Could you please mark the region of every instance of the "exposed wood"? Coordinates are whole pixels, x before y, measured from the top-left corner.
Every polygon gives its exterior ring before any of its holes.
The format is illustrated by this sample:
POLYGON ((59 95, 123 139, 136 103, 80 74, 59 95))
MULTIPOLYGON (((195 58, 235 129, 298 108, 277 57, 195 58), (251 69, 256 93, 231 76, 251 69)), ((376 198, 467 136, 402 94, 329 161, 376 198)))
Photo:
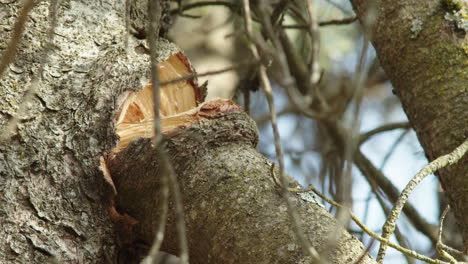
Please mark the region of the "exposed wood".
MULTIPOLYGON (((307 263, 310 259, 303 255, 294 235, 283 198, 280 195, 271 175, 271 163, 256 150, 257 138, 257 130, 254 121, 228 101, 222 100, 206 109, 211 103, 203 105, 196 111, 197 121, 188 126, 179 126, 168 133, 166 147, 177 174, 183 195, 191 259, 191 263, 307 263), (222 106, 229 111, 221 110, 222 106)), ((139 222, 133 227, 137 237, 150 244, 153 240, 157 225, 158 211, 161 205, 159 189, 161 177, 150 138, 142 138, 133 142, 108 163, 115 184, 118 192, 116 204, 121 213, 129 214, 139 222)), ((314 203, 304 201, 298 196, 293 197, 304 225, 304 231, 311 242, 320 252, 327 251, 329 247, 334 248, 328 256, 332 263, 354 263, 366 250, 359 241, 341 228, 325 209, 314 203), (338 232, 339 244, 334 247, 326 243, 329 236, 338 232)), ((171 202, 166 237, 162 249, 173 254, 178 254, 175 224, 174 206, 171 202)), ((361 263, 374 263, 367 255, 361 263)), ((297 184, 291 179, 291 185, 297 184)))
MULTIPOLYGON (((97 1, 81 0, 77 1, 62 1, 58 11, 57 41, 33 95, 26 104, 24 113, 18 110, 42 60, 42 49, 48 26, 48 1, 40 1, 29 16, 23 39, 14 62, 8 68, 0 83, 0 125, 2 131, 14 115, 18 120, 17 126, 0 146, 0 251, 0 263, 46 263, 52 258, 61 263, 117 263, 119 245, 115 238, 113 224, 108 216, 107 191, 114 193, 105 182, 100 168, 102 155, 112 150, 117 145, 116 122, 120 107, 131 92, 140 91, 147 82, 149 74, 149 61, 147 55, 138 53, 134 48, 142 43, 129 37, 129 46, 124 45, 125 27, 122 2, 105 0, 97 1)), ((256 151, 257 133, 253 121, 236 107, 224 102, 220 105, 208 103, 186 113, 188 119, 195 121, 184 130, 180 125, 181 117, 169 115, 162 118, 174 126, 167 142, 184 194, 192 254, 217 263, 213 258, 245 257, 258 254, 262 257, 257 263, 268 263, 275 255, 274 248, 290 256, 292 260, 304 258, 300 254, 279 196, 271 179, 270 163, 256 151), (248 247, 254 241, 257 247, 248 247)), ((136 171, 112 168, 106 174, 116 180, 118 209, 137 219, 136 234, 148 243, 152 240, 155 216, 158 212, 157 188, 159 179, 149 138, 134 140, 113 159, 112 165, 126 164, 136 171), (121 184, 130 176, 136 178, 128 178, 129 187, 121 184), (143 171, 152 178, 139 177, 143 171), (147 205, 146 211, 133 207, 147 205)), ((319 250, 324 248, 329 235, 339 231, 341 243, 330 258, 336 263, 345 263, 358 258, 364 249, 361 243, 337 226, 330 214, 320 207, 296 198, 308 237, 319 250)), ((21 0, 0 5, 0 41, 3 47, 9 37, 21 0)), ((175 45, 161 39, 160 62, 179 52, 175 45)), ((172 214, 165 248, 171 252, 177 252, 172 214)), ((121 120, 151 120, 149 114, 134 107, 134 117, 124 116, 121 120)), ((184 111, 194 102, 189 102, 167 112, 184 111)), ((203 92, 194 92, 196 105, 203 101, 203 92)))
MULTIPOLYGON (((119 142, 112 152, 118 152, 125 148, 132 140, 138 137, 151 137, 153 133, 152 121, 154 120, 153 101, 153 90, 150 82, 144 88, 136 92, 132 92, 124 99, 117 115, 115 124, 117 136, 119 134, 119 142)), ((195 79, 190 81, 182 81, 165 85, 161 87, 160 98, 161 102, 160 113, 160 117, 167 126, 176 122, 177 114, 194 109, 202 101, 206 95, 199 88, 195 79)), ((170 56, 159 63, 159 73, 161 82, 170 81, 192 73, 192 69, 188 60, 180 51, 170 56)))
MULTIPOLYGON (((114 193, 105 182, 99 169, 101 156, 112 149, 117 142, 114 126, 114 121, 119 103, 129 92, 140 90, 149 77, 149 61, 147 55, 136 52, 136 47, 142 44, 130 38, 128 47, 124 46, 125 27, 122 2, 81 0, 83 1, 61 1, 57 15, 58 23, 55 41, 42 75, 38 77, 38 70, 42 57, 49 22, 48 9, 49 1, 39 1, 28 16, 23 38, 14 60, 0 80, 0 133, 7 138, 0 142, 0 263, 46 263, 53 258, 62 263, 115 263, 118 255, 118 245, 113 224, 108 215, 107 192, 114 193), (31 96, 25 96, 31 89, 34 78, 38 81, 31 96), (11 131, 7 129, 13 117, 17 118, 11 131)), ((0 49, 4 48, 10 37, 22 0, 0 4, 0 49)), ((180 52, 172 43, 161 40, 160 61, 180 52)))
MULTIPOLYGON (((170 95, 161 98, 161 113, 176 113, 172 115, 161 115, 162 132, 167 137, 166 148, 176 171, 184 198, 183 205, 187 216, 186 220, 191 263, 305 263, 310 260, 303 252, 295 238, 291 222, 286 211, 286 206, 271 173, 272 164, 257 151, 258 132, 253 120, 230 100, 220 99, 209 101, 183 113, 175 109, 168 111, 171 104, 179 104, 179 100, 193 102, 188 96, 193 93, 171 95, 166 86, 161 93, 170 95)), ((123 234, 127 238, 132 237, 135 241, 142 240, 150 246, 157 231, 158 213, 161 207, 160 191, 161 177, 151 139, 153 135, 152 116, 151 84, 141 90, 130 94, 123 103, 117 118, 116 131, 121 141, 107 160, 107 167, 117 190, 116 206, 120 214, 133 217, 138 224, 131 224, 132 232, 123 234)), ((304 222, 304 231, 320 252, 330 252, 326 257, 333 263, 348 263, 366 255, 362 263, 372 263, 361 243, 342 229, 326 210, 316 204, 302 200, 299 196, 295 196, 294 201, 304 222), (330 245, 325 242, 337 232, 340 238, 338 245, 330 245)), ((166 237, 162 249, 173 254, 178 254, 174 206, 171 202, 166 237)), ((298 186, 294 180, 290 179, 292 187, 298 186)), ((187 84, 187 92, 192 87, 187 84)))

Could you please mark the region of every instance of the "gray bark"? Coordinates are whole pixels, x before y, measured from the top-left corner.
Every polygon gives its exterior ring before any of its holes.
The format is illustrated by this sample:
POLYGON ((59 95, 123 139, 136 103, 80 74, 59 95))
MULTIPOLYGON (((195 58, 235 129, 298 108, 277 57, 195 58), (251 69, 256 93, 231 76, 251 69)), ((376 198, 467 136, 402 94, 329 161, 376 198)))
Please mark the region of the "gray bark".
MULTIPOLYGON (((45 44, 49 18, 47 1, 41 1, 31 12, 18 53, 0 80, 0 126, 2 135, 8 134, 6 139, 0 142, 0 263, 43 263, 55 257, 60 263, 116 263, 119 249, 113 225, 108 215, 108 194, 113 193, 99 171, 99 159, 106 152, 110 151, 117 141, 113 121, 121 99, 125 93, 142 88, 142 83, 149 75, 149 61, 146 55, 135 53, 135 41, 129 37, 130 48, 125 47, 125 33, 124 6, 121 2, 108 0, 96 1, 82 0, 78 1, 62 1, 59 7, 55 41, 42 77, 37 75, 45 44), (10 131, 6 128, 17 117, 16 127, 10 131), (39 82, 33 92, 30 85, 36 77, 39 82), (27 109, 19 111, 23 104, 27 109)), ((285 215, 282 199, 273 187, 266 159, 259 154, 252 143, 239 144, 212 139, 212 145, 203 145, 203 153, 197 153, 195 147, 186 158, 191 160, 200 159, 200 167, 193 163, 185 167, 180 159, 174 159, 184 193, 191 254, 206 257, 208 253, 224 252, 230 256, 254 253, 242 243, 251 240, 250 233, 264 236, 258 254, 269 260, 270 249, 268 239, 277 240, 276 233, 290 243, 283 245, 283 252, 291 253, 294 258, 299 253, 289 221, 285 215), (233 231, 237 232, 236 241, 228 245, 230 251, 221 251, 226 240, 221 234, 233 235, 233 231), (210 232, 197 232, 208 219, 217 223, 206 227, 210 232), (225 176, 212 173, 217 165, 226 168, 225 176), (237 223, 234 230, 224 233, 230 227, 227 223, 237 223), (237 157, 245 162, 244 168, 233 160, 237 157), (190 181, 198 181, 193 190, 188 189, 190 181), (248 224, 253 214, 258 225, 248 224), (258 194, 265 199, 252 200, 258 194), (205 207, 204 201, 209 202, 210 207, 205 207), (252 204, 257 210, 248 209, 252 204)), ((336 263, 349 263, 348 259, 357 259, 365 249, 359 241, 340 228, 326 210, 295 198, 310 240, 321 250, 330 234, 339 234, 340 246, 329 256, 336 263)), ((5 50, 19 9, 19 1, 0 5, 0 45, 5 50)), ((150 217, 136 219, 152 232, 146 234, 137 232, 136 237, 150 243, 154 234, 153 225, 158 213, 154 203, 150 217)), ((174 227, 169 225, 165 249, 175 252, 174 227)), ((186 150, 175 137, 172 157, 179 156, 186 150)), ((242 114, 233 114, 234 122, 253 122, 242 114)), ((146 140, 140 140, 133 145, 141 143, 140 147, 148 147, 146 140)), ((120 195, 117 200, 121 202, 126 199, 120 195)), ((137 218, 139 212, 130 212, 137 218)), ((188 137, 189 141, 193 144, 195 139, 188 137)), ((364 260, 371 262, 367 255, 364 260)))
MULTIPOLYGON (((105 186, 98 168, 100 155, 114 145, 117 139, 114 135, 112 121, 118 97, 124 90, 141 88, 140 77, 147 75, 148 62, 125 54, 123 47, 124 26, 123 6, 116 1, 63 1, 59 7, 57 27, 54 46, 42 76, 38 76, 38 69, 46 39, 49 21, 47 1, 43 1, 33 9, 27 22, 24 35, 16 57, 0 81, 0 122, 2 135, 8 134, 7 123, 14 117, 18 117, 17 127, 0 145, 0 263, 42 263, 54 256, 62 263, 113 263, 116 255, 116 246, 112 223, 109 219, 105 205, 102 201, 105 186), (25 104, 25 111, 18 111, 34 78, 39 78, 34 94, 25 104)), ((19 0, 9 4, 0 4, 0 39, 2 48, 6 49, 19 9, 19 0)))
MULTIPOLYGON (((254 122, 245 113, 230 113, 218 115, 170 135, 167 141, 167 149, 176 171, 184 198, 191 263, 310 263, 310 258, 304 254, 295 237, 293 227, 287 213, 287 207, 272 177, 279 177, 277 170, 275 176, 271 175, 271 163, 256 150, 257 132, 254 122)), ((133 143, 108 164, 118 192, 117 205, 121 212, 135 217, 139 222, 135 227, 135 232, 149 244, 153 241, 158 221, 158 210, 161 206, 160 193, 161 175, 150 139, 142 139, 133 143)), ((362 263, 372 263, 361 243, 354 237, 347 233, 325 209, 315 203, 306 201, 295 194, 291 197, 303 222, 303 232, 320 254, 326 252, 322 257, 333 263, 354 263, 363 255, 362 263), (337 241, 333 241, 334 236, 338 237, 337 241)), ((175 211, 171 202, 171 213, 168 217, 167 237, 163 245, 163 250, 174 254, 178 254, 178 244, 175 226, 175 211)))

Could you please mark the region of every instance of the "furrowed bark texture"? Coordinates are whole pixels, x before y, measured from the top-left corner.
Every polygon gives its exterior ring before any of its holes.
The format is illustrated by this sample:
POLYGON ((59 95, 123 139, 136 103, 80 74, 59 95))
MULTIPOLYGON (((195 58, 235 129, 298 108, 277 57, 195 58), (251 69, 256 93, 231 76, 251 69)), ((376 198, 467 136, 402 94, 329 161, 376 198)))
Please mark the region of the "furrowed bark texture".
MULTIPOLYGON (((468 39, 467 32, 456 27, 455 23, 444 18, 448 10, 438 0, 397 0, 395 1, 378 1, 376 5, 377 15, 372 33, 372 42, 376 50, 382 66, 388 75, 408 117, 430 162, 440 156, 451 152, 468 137, 468 39)), ((467 174, 468 158, 466 154, 458 163, 441 170, 437 173, 456 218, 464 239, 465 252, 468 252, 468 179, 467 174)), ((365 18, 370 5, 375 1, 351 0, 362 23, 365 18)))
MULTIPOLYGON (((22 41, 15 59, 0 79, 0 129, 2 136, 8 133, 7 139, 0 142, 0 263, 45 263, 53 256, 61 263, 115 263, 117 252, 113 226, 107 214, 106 192, 112 193, 109 186, 104 183, 99 167, 100 157, 115 146, 117 139, 114 126, 116 112, 127 92, 141 89, 148 80, 150 64, 146 55, 135 53, 138 43, 129 37, 130 48, 125 48, 125 33, 124 4, 118 1, 97 0, 60 1, 54 45, 42 75, 38 76, 39 63, 42 59, 50 17, 47 1, 40 1, 29 15, 22 41), (34 77, 39 79, 33 96, 26 96, 34 77), (17 128, 9 132, 8 125, 15 116, 17 128), (24 111, 19 111, 24 99, 29 97, 24 111)), ((277 195, 269 178, 269 165, 259 166, 259 162, 267 162, 252 147, 245 150, 236 142, 226 143, 214 141, 198 150, 203 154, 194 156, 195 146, 191 149, 182 148, 184 137, 180 136, 179 140, 169 141, 170 150, 177 148, 191 154, 186 156, 192 163, 180 158, 183 153, 171 154, 181 165, 175 163, 184 191, 189 227, 201 227, 200 221, 211 221, 209 235, 203 233, 212 244, 205 245, 200 241, 199 246, 211 252, 221 252, 218 233, 234 227, 221 224, 232 217, 245 224, 235 228, 243 236, 227 242, 237 243, 255 239, 250 233, 263 234, 273 238, 273 230, 279 232, 277 237, 292 236, 290 229, 278 231, 275 227, 262 232, 254 230, 275 221, 286 222, 281 199, 275 196, 275 200, 257 199, 267 208, 271 208, 273 218, 266 218, 250 226, 242 217, 262 214, 267 216, 267 211, 256 206, 257 211, 247 210, 254 197, 242 195, 268 192, 267 198, 277 195), (229 163, 236 151, 243 151, 250 156, 238 158, 246 164, 229 163), (225 206, 233 215, 214 217, 225 206), (187 186, 196 186, 201 193, 187 192, 187 186), (227 205, 212 203, 221 199, 228 201, 227 205), (216 166, 224 166, 228 171, 215 171, 216 166), (233 183, 249 183, 249 187, 236 185, 229 186, 233 183), (200 159, 200 169, 195 164, 193 159, 200 159), (225 148, 232 148, 235 152, 228 152, 225 148), (209 169, 216 173, 202 173, 209 169)), ((307 226, 307 232, 316 245, 337 229, 331 217, 323 210, 298 201, 307 226)), ((4 51, 7 47, 22 1, 3 1, 0 5, 0 48, 4 51)), ((357 256, 363 251, 362 245, 347 233, 341 234, 342 247, 335 251, 335 256, 357 256)), ((173 51, 173 47, 165 41, 160 52, 163 59, 173 51)), ((196 132, 187 144, 193 146, 194 139, 203 142, 208 135, 196 132)), ((150 219, 141 219, 147 228, 158 208, 157 203, 148 205, 153 211, 150 219)), ((295 254, 299 249, 292 238, 291 243, 283 246, 295 254)), ((168 240, 165 247, 175 249, 175 243, 168 240)), ((195 247, 193 251, 203 255, 205 251, 195 247)), ((143 236, 151 243, 152 234, 143 236)), ((228 127, 239 133, 244 130, 228 127)), ((151 199, 158 201, 156 193, 151 199)), ((197 238, 190 238, 192 245, 197 238)), ((175 231, 170 227, 171 235, 175 231)), ((191 228, 189 232, 197 232, 191 228)))
MULTIPOLYGON (((42 1, 32 10, 26 24, 25 33, 16 57, 0 80, 0 133, 7 133, 7 124, 13 116, 18 117, 17 127, 0 145, 0 263, 45 263, 50 257, 56 257, 60 263, 114 263, 116 252, 114 230, 102 199, 106 186, 98 169, 100 155, 114 146, 117 138, 114 134, 113 121, 119 96, 127 90, 136 90, 142 87, 140 78, 148 76, 149 63, 146 58, 129 50, 128 57, 123 48, 125 28, 123 5, 115 1, 61 1, 58 12, 58 25, 56 29, 55 42, 42 76, 37 73, 46 39, 49 20, 47 1, 42 1), (25 111, 18 112, 33 78, 39 78, 35 93, 27 102, 25 111)), ((0 5, 0 48, 5 50, 22 1, 3 1, 0 5)))
MULTIPOLYGON (((257 138, 257 129, 254 122, 244 113, 229 113, 216 115, 210 120, 203 120, 196 124, 169 134, 166 147, 178 177, 184 199, 183 203, 185 211, 191 263, 309 263, 310 259, 304 256, 296 240, 284 201, 271 175, 271 163, 256 150, 257 138)), ((118 192, 117 206, 122 212, 132 216, 140 222, 133 228, 137 235, 150 245, 153 241, 157 226, 159 208, 161 208, 160 190, 161 178, 150 139, 139 139, 131 144, 113 160, 108 164, 118 192)), ((293 193, 293 199, 303 223, 304 231, 314 247, 320 252, 327 252, 331 263, 353 263, 365 253, 361 263, 374 263, 365 252, 365 249, 359 241, 341 228, 326 210, 314 203, 304 201, 293 193), (326 240, 338 233, 338 244, 332 245, 326 240)), ((171 201, 166 236, 162 250, 178 255, 178 244, 175 227, 174 206, 171 201)))

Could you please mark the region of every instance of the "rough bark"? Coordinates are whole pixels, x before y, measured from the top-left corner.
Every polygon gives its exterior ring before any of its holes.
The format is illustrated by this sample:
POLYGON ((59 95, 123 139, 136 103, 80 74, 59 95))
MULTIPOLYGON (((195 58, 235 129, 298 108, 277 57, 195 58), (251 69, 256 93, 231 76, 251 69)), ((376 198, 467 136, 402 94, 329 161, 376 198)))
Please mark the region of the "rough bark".
MULTIPOLYGON (((452 12, 441 1, 435 0, 420 1, 416 0, 399 0, 395 1, 379 1, 375 4, 377 15, 371 33, 371 39, 382 66, 390 78, 396 94, 400 99, 412 126, 415 130, 426 155, 430 161, 442 155, 449 153, 464 141, 468 135, 468 62, 468 41, 467 32, 457 27, 454 22, 444 18, 447 12, 452 12)), ((456 164, 439 171, 438 175, 464 238, 465 252, 468 252, 468 179, 467 174, 468 160, 466 156, 456 164)), ((367 12, 374 1, 356 0, 351 0, 361 21, 365 20, 367 12)))
MULTIPOLYGON (((271 163, 256 150, 258 136, 255 124, 245 113, 228 113, 213 116, 187 128, 172 132, 168 137, 166 146, 176 171, 184 198, 191 263, 309 263, 310 259, 303 252, 294 235, 293 227, 286 211, 286 205, 271 174, 271 163)), ((139 222, 134 228, 137 237, 149 244, 153 241, 159 219, 161 175, 158 168, 155 152, 149 139, 141 139, 134 142, 108 164, 118 192, 116 205, 123 213, 133 216, 139 222)), ((328 252, 327 258, 333 263, 353 263, 365 254, 361 263, 372 263, 361 243, 342 228, 325 209, 314 203, 302 200, 299 195, 293 195, 293 200, 304 223, 303 230, 318 252, 328 252), (327 241, 336 233, 339 238, 337 243, 327 241)), ((174 206, 171 202, 167 226, 167 235, 162 250, 175 254, 179 253, 175 225, 175 213, 174 206)))
MULTIPOLYGON (((7 133, 7 123, 14 117, 18 118, 17 127, 0 145, 0 263, 44 263, 51 257, 56 256, 60 263, 114 263, 116 252, 113 228, 102 199, 105 187, 98 169, 100 155, 114 145, 116 140, 113 129, 113 119, 117 98, 124 90, 141 88, 140 77, 147 76, 148 62, 132 54, 126 55, 123 48, 125 32, 122 6, 116 1, 85 1, 61 1, 58 12, 58 22, 54 46, 42 76, 37 76, 49 23, 48 2, 43 0, 32 11, 26 24, 25 33, 14 62, 10 65, 0 81, 0 130, 2 134, 7 133), (39 78, 34 95, 28 100, 25 112, 18 112, 33 78, 39 78)), ((0 3, 0 40, 2 49, 6 49, 22 1, 10 1, 9 4, 0 3)))
MULTIPOLYGON (((137 53, 135 40, 129 38, 130 49, 125 46, 125 26, 123 2, 107 0, 97 1, 60 1, 55 42, 42 76, 37 76, 48 29, 48 1, 41 1, 31 12, 17 56, 0 80, 0 117, 1 133, 11 133, 0 144, 0 263, 44 263, 53 256, 63 263, 116 263, 118 250, 112 223, 107 214, 106 193, 112 193, 99 170, 100 157, 114 147, 117 140, 114 127, 114 120, 120 101, 127 92, 141 89, 149 76, 149 61, 146 55, 137 53), (38 78, 38 84, 27 102, 25 112, 19 110, 34 78, 38 78), (7 132, 7 126, 13 117, 18 118, 15 129, 7 132)), ((196 148, 188 150, 180 142, 189 135, 184 134, 169 142, 183 188, 189 232, 198 236, 190 239, 194 254, 204 256, 209 252, 224 252, 229 255, 237 252, 222 251, 221 234, 233 235, 222 221, 239 221, 234 230, 243 237, 229 245, 240 246, 241 254, 254 253, 238 243, 256 239, 248 236, 251 232, 276 240, 275 232, 289 241, 294 241, 289 222, 285 217, 282 201, 271 183, 269 167, 266 160, 255 149, 254 139, 246 135, 245 144, 212 140, 209 145, 201 145, 203 153, 195 153, 196 148), (208 219, 217 223, 209 226, 209 233, 196 230, 208 219), (256 210, 248 209, 257 193, 266 200, 257 200, 256 210), (185 161, 177 150, 196 155, 185 161), (233 162, 233 153, 240 153, 238 158, 246 164, 233 162), (255 215, 259 225, 246 225, 255 215), (284 230, 277 227, 276 222, 283 222, 284 230), (212 239, 206 244, 196 238, 212 239), (200 160, 199 164, 192 162, 194 158, 200 160)), ((361 243, 338 227, 326 210, 296 199, 310 238, 319 249, 329 235, 339 230, 341 245, 332 256, 336 263, 348 263, 346 257, 355 258, 364 251, 361 243)), ((20 6, 20 0, 0 5, 0 45, 5 49, 20 6)), ((253 123, 245 115, 237 113, 203 126, 215 125, 213 130, 225 128, 233 124, 253 123)), ((174 250, 174 229, 170 226, 166 248, 174 250)), ((288 252, 299 254, 296 242, 282 246, 288 252)), ((139 219, 148 229, 158 211, 152 211, 151 218, 139 219)), ((196 138, 190 137, 192 143, 203 134, 194 127, 196 138)), ((149 147, 148 141, 141 140, 132 145, 143 143, 140 147, 149 147)), ((150 243, 153 234, 140 234, 150 243)), ((244 132, 253 133, 256 128, 250 127, 244 132)), ((262 256, 272 253, 263 251, 262 256)), ((243 131, 235 127, 234 131, 243 131)))

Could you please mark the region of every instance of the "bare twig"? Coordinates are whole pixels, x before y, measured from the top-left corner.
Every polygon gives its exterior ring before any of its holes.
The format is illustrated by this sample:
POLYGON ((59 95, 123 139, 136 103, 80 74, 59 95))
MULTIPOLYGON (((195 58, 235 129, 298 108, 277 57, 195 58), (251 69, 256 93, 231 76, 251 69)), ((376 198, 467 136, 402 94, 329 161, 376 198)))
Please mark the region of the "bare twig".
POLYGON ((401 122, 397 123, 387 124, 377 128, 371 130, 359 136, 359 145, 361 145, 362 144, 373 136, 379 133, 384 132, 391 130, 398 129, 407 129, 411 128, 410 124, 407 122, 401 122))
MULTIPOLYGON (((386 204, 385 203, 382 197, 378 194, 377 190, 377 186, 371 185, 372 191, 375 195, 375 196, 379 203, 385 215, 385 217, 388 217, 390 210, 386 204)), ((401 233, 398 227, 397 227, 395 231, 395 236, 398 242, 401 246, 406 248, 410 248, 405 238, 401 233)), ((414 263, 414 260, 407 255, 403 254, 407 262, 407 263, 412 264, 414 263)))
POLYGON ((443 212, 440 218, 440 223, 438 235, 438 240, 436 246, 436 248, 440 254, 439 250, 441 250, 446 254, 456 255, 458 258, 462 259, 467 257, 468 256, 461 251, 457 249, 448 246, 443 243, 442 239, 443 227, 443 223, 447 213, 449 212, 450 207, 449 204, 443 212))
POLYGON ((154 1, 150 0, 148 3, 149 23, 149 27, 148 40, 150 53, 151 67, 151 77, 153 90, 154 114, 153 126, 154 132, 153 144, 155 145, 161 168, 164 173, 162 175, 162 203, 161 213, 159 218, 157 231, 154 240, 147 257, 142 262, 146 264, 153 264, 164 238, 168 211, 169 189, 168 178, 168 174, 174 172, 170 171, 171 165, 166 159, 162 159, 165 155, 162 144, 160 144, 162 137, 160 124, 159 109, 160 103, 159 84, 158 63, 157 59, 158 55, 157 44, 157 39, 159 28, 159 20, 161 16, 161 7, 159 1, 154 1))
POLYGON ((316 189, 313 185, 309 185, 307 188, 303 189, 293 188, 289 188, 289 191, 296 193, 303 192, 307 193, 312 191, 313 192, 326 202, 336 207, 339 207, 347 210, 352 220, 366 233, 373 238, 377 240, 382 243, 386 243, 389 246, 403 253, 404 254, 423 261, 433 264, 448 264, 448 262, 443 261, 431 258, 420 254, 412 250, 403 247, 392 242, 388 238, 384 238, 372 231, 357 218, 351 210, 333 200, 330 199, 316 189))
MULTIPOLYGON (((403 190, 400 196, 392 210, 386 222, 383 227, 383 232, 382 237, 387 241, 395 229, 396 222, 409 196, 416 186, 428 175, 436 171, 441 168, 458 162, 468 150, 468 139, 450 153, 442 156, 436 159, 431 162, 425 167, 418 172, 403 190)), ((386 253, 387 243, 383 242, 380 247, 377 259, 378 262, 382 263, 386 253)))
POLYGON ((239 69, 248 66, 254 66, 259 64, 259 62, 243 62, 217 70, 209 71, 202 73, 194 73, 185 75, 175 79, 170 80, 163 82, 160 83, 160 86, 176 83, 189 80, 192 80, 196 78, 201 77, 213 75, 220 74, 230 71, 239 69))
MULTIPOLYGON (((325 21, 318 22, 318 26, 340 25, 347 25, 357 21, 357 16, 354 16, 352 17, 340 19, 333 19, 325 21)), ((299 24, 295 25, 283 25, 282 27, 286 29, 303 29, 307 30, 310 26, 309 24, 299 24)))
POLYGON ((309 28, 308 28, 311 39, 311 55, 309 63, 309 70, 310 82, 309 95, 311 98, 315 96, 319 100, 320 104, 324 111, 328 111, 328 104, 319 89, 318 84, 320 80, 321 75, 321 71, 319 63, 320 43, 320 37, 318 24, 318 20, 315 9, 313 7, 313 0, 306 0, 307 11, 309 16, 309 28))
MULTIPOLYGON (((271 116, 272 127, 274 135, 275 147, 279 164, 280 174, 281 190, 287 206, 289 216, 293 222, 295 233, 301 245, 304 252, 312 257, 315 261, 320 262, 321 260, 319 255, 315 248, 311 246, 309 241, 306 238, 301 230, 300 220, 294 207, 294 206, 289 198, 289 193, 287 187, 287 182, 286 177, 284 174, 284 161, 280 142, 280 138, 277 123, 277 119, 271 85, 266 72, 266 67, 263 65, 259 65, 259 73, 264 91, 268 102, 271 116)), ((245 29, 248 36, 251 40, 253 38, 252 25, 252 20, 250 11, 249 0, 242 0, 243 8, 243 12, 245 23, 245 29)), ((251 42, 249 42, 249 47, 256 60, 260 60, 260 56, 256 46, 251 42)))
POLYGON ((402 141, 404 137, 408 134, 410 130, 408 129, 406 129, 395 141, 390 148, 384 157, 381 164, 379 168, 380 170, 384 170, 383 169, 394 152, 396 148, 402 141))
MULTIPOLYGON (((277 113, 277 117, 280 116, 287 114, 296 113, 297 113, 296 109, 293 107, 289 106, 278 112, 277 113)), ((269 113, 265 115, 256 119, 257 126, 260 127, 270 120, 270 115, 269 113)))
MULTIPOLYGON (((307 96, 305 101, 304 96, 300 95, 296 87, 300 84, 305 92, 309 86, 305 84, 308 83, 308 78, 304 79, 305 77, 300 74, 301 70, 295 69, 293 72, 297 75, 293 77, 291 74, 290 66, 298 66, 298 64, 294 62, 289 63, 285 50, 291 50, 291 47, 285 47, 275 33, 268 16, 264 15, 262 22, 266 32, 276 49, 276 52, 272 52, 270 53, 278 63, 280 67, 281 76, 277 76, 273 75, 274 80, 284 87, 287 93, 289 99, 295 108, 304 115, 312 119, 320 120, 326 118, 329 113, 320 113, 312 111, 308 108, 310 101, 307 96)), ((264 50, 266 49, 257 41, 256 44, 264 50)), ((284 38, 284 44, 288 43, 284 38)), ((252 41, 256 39, 252 37, 252 41)))
MULTIPOLYGON (((320 36, 318 26, 318 20, 315 9, 313 7, 313 0, 305 1, 307 6, 307 10, 309 17, 309 28, 308 28, 311 39, 312 46, 311 57, 309 73, 311 80, 311 84, 315 87, 317 87, 318 82, 320 78, 319 55, 320 49, 320 36)), ((316 88, 314 92, 318 92, 316 88)))
POLYGON ((175 203, 177 231, 181 250, 180 255, 180 260, 182 264, 188 264, 189 258, 185 227, 184 215, 181 194, 174 169, 166 153, 164 146, 163 137, 161 131, 159 112, 160 100, 159 90, 158 55, 158 45, 157 41, 159 32, 159 26, 162 10, 161 4, 159 0, 151 0, 148 2, 149 28, 148 37, 151 59, 151 76, 153 88, 154 114, 154 134, 153 143, 155 147, 162 173, 163 180, 162 183, 163 206, 159 221, 158 230, 148 256, 145 258, 144 263, 153 263, 161 245, 164 236, 165 226, 167 219, 167 209, 169 196, 168 184, 171 187, 175 203))
POLYGON ((350 24, 356 21, 357 21, 357 16, 354 16, 352 17, 340 19, 334 19, 326 21, 319 22, 319 26, 339 25, 345 25, 350 24))
POLYGON ((443 225, 446 214, 449 212, 450 206, 448 205, 443 212, 440 218, 440 222, 438 236, 438 240, 436 246, 436 248, 438 252, 441 256, 445 258, 452 263, 456 263, 457 262, 455 258, 448 253, 445 249, 450 248, 446 246, 443 243, 442 239, 443 225))
MULTIPOLYGON (((368 75, 365 69, 365 64, 367 56, 367 51, 369 46, 369 42, 366 38, 356 67, 355 77, 353 80, 353 84, 352 95, 350 99, 353 103, 354 109, 353 115, 354 119, 351 125, 342 135, 340 141, 344 142, 343 147, 343 155, 342 160, 337 168, 339 169, 344 168, 344 171, 337 175, 340 177, 340 181, 337 187, 337 193, 345 205, 350 208, 352 207, 352 175, 353 163, 358 146, 359 146, 355 135, 358 135, 361 119, 361 104, 363 96, 363 91, 364 83, 368 75)), ((344 226, 348 226, 350 221, 349 216, 345 211, 339 208, 336 217, 344 226)))
POLYGON ((353 264, 359 264, 364 260, 366 255, 368 254, 370 250, 373 246, 375 241, 377 240, 373 239, 372 239, 369 244, 366 248, 366 249, 361 255, 361 257, 353 264))
MULTIPOLYGON (((389 200, 393 202, 397 201, 399 194, 398 190, 385 175, 374 166, 365 156, 359 149, 356 153, 354 162, 365 178, 371 186, 376 185, 386 194, 389 200)), ((411 203, 407 202, 403 209, 404 213, 408 216, 409 220, 414 224, 415 228, 424 234, 434 243, 436 243, 436 235, 435 228, 422 217, 411 203)))

